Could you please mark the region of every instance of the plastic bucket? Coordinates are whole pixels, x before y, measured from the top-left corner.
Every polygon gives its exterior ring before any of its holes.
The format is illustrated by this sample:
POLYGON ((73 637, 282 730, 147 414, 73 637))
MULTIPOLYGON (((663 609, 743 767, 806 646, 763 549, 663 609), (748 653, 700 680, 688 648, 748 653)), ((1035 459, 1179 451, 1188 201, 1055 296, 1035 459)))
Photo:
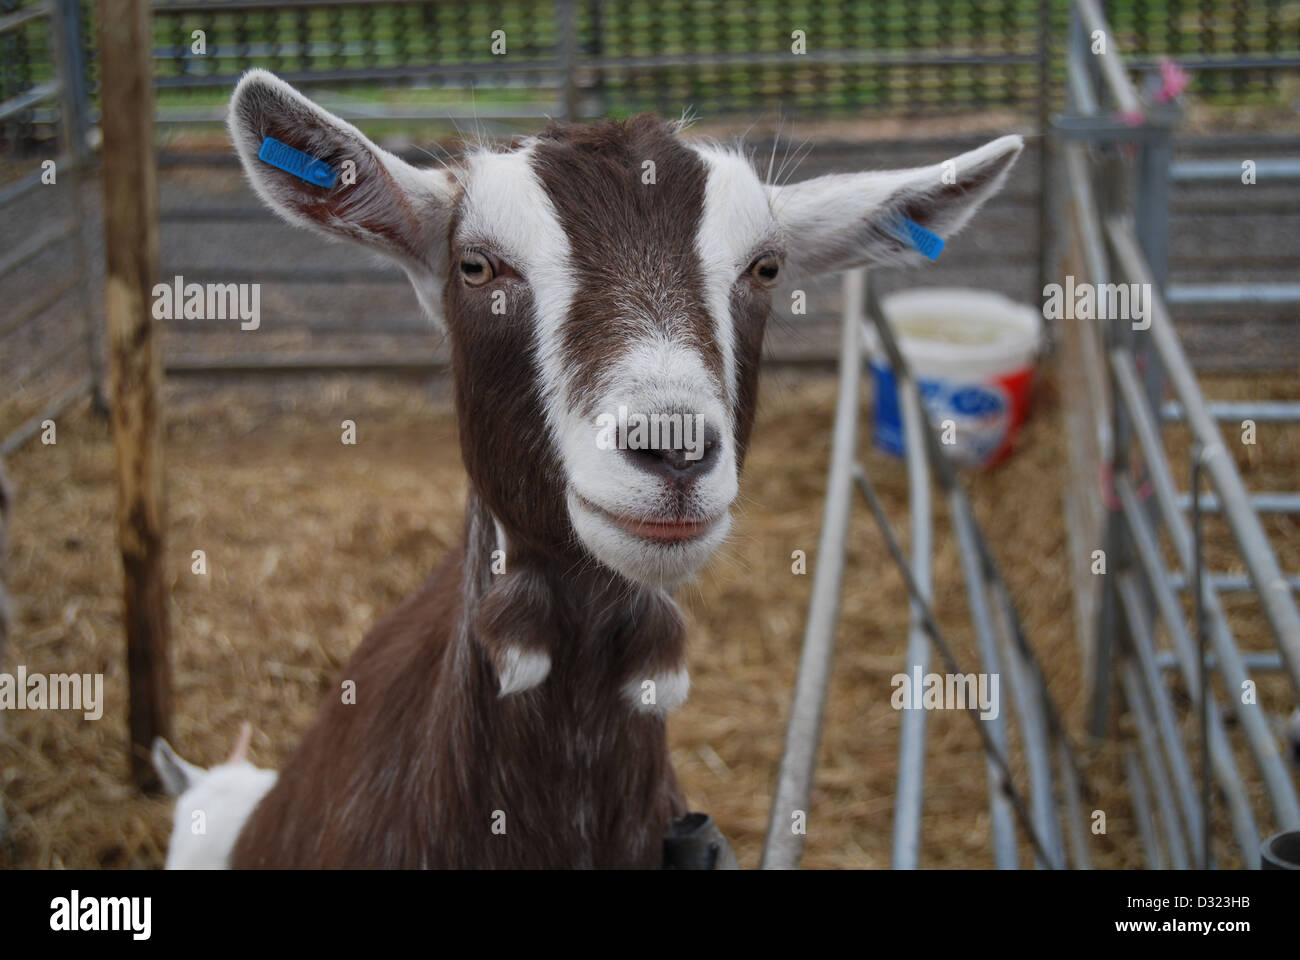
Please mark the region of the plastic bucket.
MULTIPOLYGON (((990 291, 956 288, 921 288, 885 296, 880 305, 917 380, 928 412, 956 464, 986 469, 1008 456, 1028 411, 1035 361, 1042 335, 1041 312, 990 291)), ((904 434, 895 378, 877 341, 874 329, 868 326, 867 336, 875 389, 874 438, 875 446, 898 457, 904 454, 904 434)))

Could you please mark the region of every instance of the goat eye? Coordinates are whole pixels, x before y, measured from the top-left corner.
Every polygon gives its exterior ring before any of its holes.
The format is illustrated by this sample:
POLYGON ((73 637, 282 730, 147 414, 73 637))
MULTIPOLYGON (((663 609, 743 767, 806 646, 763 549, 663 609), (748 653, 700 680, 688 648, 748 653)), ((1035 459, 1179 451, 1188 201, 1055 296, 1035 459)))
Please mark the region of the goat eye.
POLYGON ((481 286, 491 280, 494 275, 492 264, 487 255, 481 251, 471 249, 464 252, 460 259, 460 269, 465 282, 471 286, 481 286))
POLYGON ((764 285, 769 285, 775 282, 780 268, 780 260, 776 254, 764 254, 754 260, 748 271, 750 275, 764 285))

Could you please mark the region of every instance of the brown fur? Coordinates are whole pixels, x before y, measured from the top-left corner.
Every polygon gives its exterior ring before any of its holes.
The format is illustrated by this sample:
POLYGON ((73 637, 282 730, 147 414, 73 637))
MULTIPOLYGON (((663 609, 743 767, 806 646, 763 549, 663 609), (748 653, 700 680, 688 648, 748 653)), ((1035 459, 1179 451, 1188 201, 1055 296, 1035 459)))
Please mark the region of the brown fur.
POLYGON ((667 755, 665 722, 660 715, 634 714, 607 678, 622 672, 621 659, 639 655, 636 646, 673 629, 652 616, 626 627, 624 610, 599 573, 578 574, 553 593, 562 603, 556 614, 564 636, 547 682, 525 693, 499 698, 495 671, 478 645, 470 643, 456 612, 464 587, 486 582, 482 507, 472 503, 469 535, 480 549, 450 557, 426 587, 377 624, 341 674, 356 683, 356 705, 330 699, 242 833, 231 860, 234 867, 533 867, 658 866, 666 822, 686 810, 667 755), (492 832, 495 810, 505 813, 505 834, 492 832))

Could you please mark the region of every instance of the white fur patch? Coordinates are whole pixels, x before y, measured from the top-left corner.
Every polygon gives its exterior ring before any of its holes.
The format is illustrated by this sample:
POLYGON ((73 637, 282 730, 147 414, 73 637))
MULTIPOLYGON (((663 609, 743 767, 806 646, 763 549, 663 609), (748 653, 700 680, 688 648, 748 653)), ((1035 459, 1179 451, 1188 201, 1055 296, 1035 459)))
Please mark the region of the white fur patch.
POLYGON ((624 697, 639 711, 649 713, 667 713, 675 710, 684 704, 689 695, 690 683, 689 673, 685 666, 673 671, 629 680, 624 687, 624 697), (647 702, 650 698, 653 689, 653 702, 647 702), (653 688, 646 685, 653 682, 653 688))
POLYGON ((775 245, 779 239, 767 192, 747 159, 735 151, 708 145, 695 148, 708 168, 704 205, 696 245, 703 267, 707 304, 715 325, 716 335, 724 360, 727 388, 734 403, 738 388, 734 340, 734 320, 731 316, 730 299, 732 289, 741 273, 766 246, 775 245))
POLYGON ((549 674, 551 667, 551 657, 545 652, 529 651, 513 646, 508 646, 501 657, 498 669, 501 697, 525 691, 542 683, 549 674))
POLYGON ((638 583, 671 586, 693 575, 721 544, 730 528, 729 509, 739 490, 732 419, 719 394, 721 389, 696 350, 661 335, 648 336, 627 346, 607 378, 608 386, 590 419, 570 416, 559 445, 569 478, 569 515, 580 538, 598 559, 627 578, 638 583), (696 540, 671 544, 655 543, 634 536, 612 522, 605 513, 642 519, 663 514, 672 495, 658 476, 641 468, 619 450, 601 448, 597 419, 602 413, 614 415, 620 405, 640 413, 686 412, 702 416, 704 426, 718 430, 720 447, 709 470, 690 487, 687 509, 692 517, 713 520, 715 525, 696 540))
POLYGON ((257 768, 245 761, 220 765, 205 771, 189 766, 192 777, 189 787, 177 800, 174 821, 165 869, 229 869, 230 855, 248 817, 277 780, 277 772, 257 768))

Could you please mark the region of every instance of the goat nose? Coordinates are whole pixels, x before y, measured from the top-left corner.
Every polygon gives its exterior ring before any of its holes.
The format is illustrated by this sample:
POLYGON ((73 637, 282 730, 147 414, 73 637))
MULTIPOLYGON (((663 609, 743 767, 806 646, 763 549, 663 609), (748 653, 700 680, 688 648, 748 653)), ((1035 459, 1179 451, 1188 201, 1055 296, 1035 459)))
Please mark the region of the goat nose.
POLYGON ((689 433, 683 431, 674 436, 665 436, 659 445, 639 448, 628 447, 625 452, 638 467, 656 474, 673 483, 683 485, 707 474, 717 460, 720 447, 720 435, 716 427, 706 426, 699 430, 689 433))

